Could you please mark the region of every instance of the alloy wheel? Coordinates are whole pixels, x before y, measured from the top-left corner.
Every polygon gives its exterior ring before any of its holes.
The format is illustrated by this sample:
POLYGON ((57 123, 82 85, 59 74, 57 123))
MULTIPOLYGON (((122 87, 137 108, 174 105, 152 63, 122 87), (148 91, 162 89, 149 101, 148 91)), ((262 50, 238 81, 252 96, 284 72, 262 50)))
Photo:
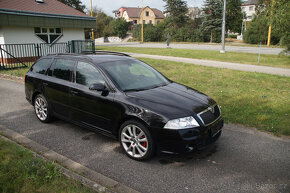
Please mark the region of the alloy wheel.
POLYGON ((35 111, 38 118, 42 121, 46 120, 47 118, 47 105, 46 101, 42 98, 41 97, 37 97, 35 101, 34 107, 35 105, 35 111))
POLYGON ((126 152, 131 156, 135 158, 141 158, 145 156, 148 150, 148 140, 145 133, 137 126, 135 125, 127 125, 127 126, 123 128, 121 135, 121 143, 126 152))

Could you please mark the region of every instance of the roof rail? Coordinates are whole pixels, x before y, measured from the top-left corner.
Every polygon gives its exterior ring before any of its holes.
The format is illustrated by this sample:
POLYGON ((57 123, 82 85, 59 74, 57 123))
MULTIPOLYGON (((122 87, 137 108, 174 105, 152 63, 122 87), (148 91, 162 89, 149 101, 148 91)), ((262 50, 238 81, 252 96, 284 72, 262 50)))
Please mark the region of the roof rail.
POLYGON ((101 50, 97 50, 95 51, 83 51, 82 54, 89 54, 104 55, 113 55, 124 56, 131 57, 131 56, 125 53, 120 52, 106 51, 101 50))
POLYGON ((50 53, 52 54, 47 54, 47 56, 52 56, 65 55, 78 55, 80 54, 72 53, 50 53))

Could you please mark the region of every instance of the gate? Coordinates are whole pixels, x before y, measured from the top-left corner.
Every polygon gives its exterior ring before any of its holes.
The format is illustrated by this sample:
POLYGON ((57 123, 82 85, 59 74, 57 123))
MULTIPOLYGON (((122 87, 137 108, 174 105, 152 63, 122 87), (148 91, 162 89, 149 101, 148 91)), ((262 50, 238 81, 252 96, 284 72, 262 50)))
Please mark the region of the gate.
POLYGON ((42 56, 49 54, 60 53, 72 53, 95 52, 95 46, 92 40, 74 40, 69 42, 61 43, 56 43, 52 45, 51 44, 41 43, 37 44, 33 43, 29 44, 0 44, 0 70, 7 69, 11 69, 24 68, 32 65, 36 60, 42 56))

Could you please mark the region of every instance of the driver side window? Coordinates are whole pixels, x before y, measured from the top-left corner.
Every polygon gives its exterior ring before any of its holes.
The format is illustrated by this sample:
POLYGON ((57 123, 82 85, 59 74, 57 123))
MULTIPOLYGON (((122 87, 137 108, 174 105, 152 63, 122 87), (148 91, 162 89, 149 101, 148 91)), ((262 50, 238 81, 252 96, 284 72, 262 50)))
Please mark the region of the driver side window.
POLYGON ((76 83, 90 87, 89 86, 95 83, 103 83, 105 82, 101 74, 97 68, 96 68, 91 64, 84 62, 78 62, 76 72, 76 83))

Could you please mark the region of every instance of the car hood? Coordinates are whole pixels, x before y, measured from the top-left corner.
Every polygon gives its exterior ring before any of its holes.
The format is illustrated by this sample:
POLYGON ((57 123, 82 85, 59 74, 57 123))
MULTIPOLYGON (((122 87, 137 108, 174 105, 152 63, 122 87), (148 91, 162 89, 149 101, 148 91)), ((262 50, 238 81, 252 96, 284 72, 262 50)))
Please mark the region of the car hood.
POLYGON ((215 104, 215 101, 206 95, 198 91, 188 87, 182 85, 177 83, 170 83, 170 84, 152 89, 142 91, 134 92, 127 92, 126 94, 130 99, 130 101, 135 103, 144 108, 164 116, 170 119, 183 117, 192 115, 200 112, 212 105, 215 104))

